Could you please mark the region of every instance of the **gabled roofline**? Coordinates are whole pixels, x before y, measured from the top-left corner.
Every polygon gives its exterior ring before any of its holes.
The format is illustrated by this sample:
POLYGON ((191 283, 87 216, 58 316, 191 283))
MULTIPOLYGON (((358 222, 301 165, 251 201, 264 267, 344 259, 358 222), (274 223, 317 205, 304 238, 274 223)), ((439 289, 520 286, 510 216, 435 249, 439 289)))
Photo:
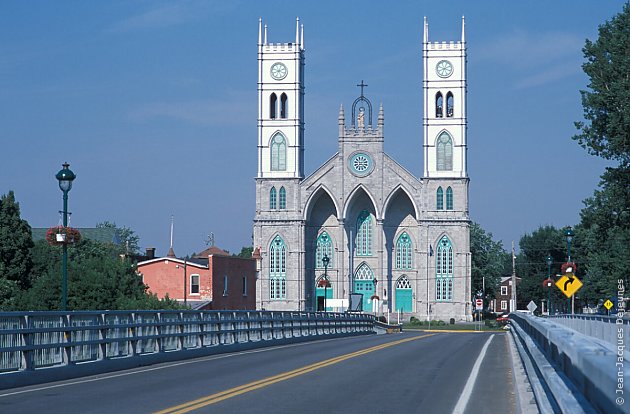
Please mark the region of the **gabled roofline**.
POLYGON ((184 262, 187 266, 191 266, 204 269, 208 269, 208 265, 202 265, 198 263, 192 261, 184 260, 177 258, 163 257, 142 261, 137 263, 138 267, 146 265, 163 261, 169 261, 177 263, 184 265, 184 262))

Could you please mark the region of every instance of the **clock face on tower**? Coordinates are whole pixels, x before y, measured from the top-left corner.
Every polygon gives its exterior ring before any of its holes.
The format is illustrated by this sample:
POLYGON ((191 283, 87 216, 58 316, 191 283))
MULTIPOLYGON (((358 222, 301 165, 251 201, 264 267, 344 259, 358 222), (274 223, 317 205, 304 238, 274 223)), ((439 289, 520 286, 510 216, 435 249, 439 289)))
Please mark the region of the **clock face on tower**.
POLYGON ((452 75, 453 71, 453 67, 451 63, 447 60, 442 60, 437 63, 436 67, 436 71, 437 75, 443 78, 446 78, 452 75))
POLYGON ((271 74, 272 78, 276 80, 280 80, 284 79, 287 75, 288 71, 286 67, 283 63, 279 62, 275 62, 271 67, 271 74))
POLYGON ((360 176, 365 176, 369 175, 372 171, 374 166, 371 158, 369 154, 361 152, 359 152, 352 155, 348 160, 348 167, 351 172, 355 175, 360 176))

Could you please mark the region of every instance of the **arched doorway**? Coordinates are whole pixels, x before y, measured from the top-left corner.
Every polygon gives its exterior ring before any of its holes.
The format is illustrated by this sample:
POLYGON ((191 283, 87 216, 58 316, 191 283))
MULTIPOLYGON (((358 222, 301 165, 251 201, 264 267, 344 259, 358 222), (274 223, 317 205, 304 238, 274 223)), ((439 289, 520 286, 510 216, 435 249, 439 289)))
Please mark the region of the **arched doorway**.
POLYGON ((358 267, 354 277, 354 292, 359 293, 363 295, 363 311, 372 312, 372 303, 371 298, 374 294, 374 274, 371 268, 364 262, 358 267))
POLYGON ((395 310, 403 312, 412 312, 412 290, 410 282, 406 275, 402 275, 402 276, 398 278, 396 285, 395 298, 395 310))

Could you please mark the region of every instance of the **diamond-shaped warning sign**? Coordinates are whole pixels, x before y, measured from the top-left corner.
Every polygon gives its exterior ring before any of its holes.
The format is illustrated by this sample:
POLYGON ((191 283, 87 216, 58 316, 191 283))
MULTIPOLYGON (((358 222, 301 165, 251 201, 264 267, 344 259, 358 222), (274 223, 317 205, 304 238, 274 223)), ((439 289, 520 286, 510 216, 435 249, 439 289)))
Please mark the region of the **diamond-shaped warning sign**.
POLYGON ((577 277, 571 273, 566 273, 556 282, 556 286, 569 298, 575 294, 583 285, 581 281, 577 277))
POLYGON ((608 300, 605 301, 604 304, 603 304, 606 309, 609 310, 614 306, 613 302, 608 299, 608 300))

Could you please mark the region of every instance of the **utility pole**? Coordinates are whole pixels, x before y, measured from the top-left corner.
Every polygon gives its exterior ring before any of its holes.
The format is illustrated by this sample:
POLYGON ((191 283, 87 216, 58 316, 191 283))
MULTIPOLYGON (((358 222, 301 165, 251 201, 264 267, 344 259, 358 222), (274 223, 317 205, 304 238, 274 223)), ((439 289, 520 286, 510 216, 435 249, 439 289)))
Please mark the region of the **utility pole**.
POLYGON ((515 252, 514 241, 512 241, 512 279, 511 277, 512 285, 512 290, 511 288, 513 308, 511 311, 515 311, 517 310, 517 306, 516 302, 517 298, 516 291, 516 282, 515 261, 515 252))

